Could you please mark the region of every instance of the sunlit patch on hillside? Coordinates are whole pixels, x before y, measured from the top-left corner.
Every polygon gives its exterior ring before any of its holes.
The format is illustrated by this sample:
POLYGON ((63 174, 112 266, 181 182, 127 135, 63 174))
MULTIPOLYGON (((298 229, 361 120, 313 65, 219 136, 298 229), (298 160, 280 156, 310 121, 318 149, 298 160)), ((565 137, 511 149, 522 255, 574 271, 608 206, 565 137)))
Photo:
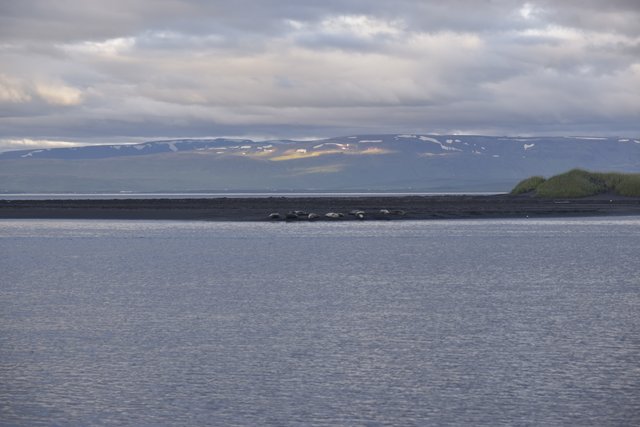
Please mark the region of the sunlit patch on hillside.
POLYGON ((275 150, 258 150, 260 151, 247 152, 246 155, 257 158, 263 158, 267 159, 273 156, 275 150))
POLYGON ((453 153, 434 153, 424 152, 426 153, 421 153, 417 155, 420 157, 442 157, 456 155, 453 153))
POLYGON ((298 176, 314 174, 323 174, 338 173, 344 170, 345 165, 339 164, 333 164, 331 165, 327 165, 312 167, 295 169, 292 173, 292 176, 298 176))
POLYGON ((343 153, 343 150, 333 150, 311 151, 291 150, 287 150, 281 155, 270 158, 270 160, 275 161, 281 161, 302 159, 309 158, 318 157, 324 155, 343 153))
POLYGON ((359 151, 350 151, 345 154, 356 155, 379 155, 395 153, 396 151, 391 150, 387 149, 372 147, 359 151))

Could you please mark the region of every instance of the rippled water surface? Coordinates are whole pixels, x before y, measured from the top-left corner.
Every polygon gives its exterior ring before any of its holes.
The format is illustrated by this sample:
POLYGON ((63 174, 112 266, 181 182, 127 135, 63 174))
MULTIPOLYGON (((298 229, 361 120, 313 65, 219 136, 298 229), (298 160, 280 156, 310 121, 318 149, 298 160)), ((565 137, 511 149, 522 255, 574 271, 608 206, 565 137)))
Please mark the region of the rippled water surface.
POLYGON ((139 221, 0 221, 0 425, 133 425, 138 426, 269 425, 640 425, 640 218, 609 218, 564 220, 506 220, 279 224, 139 221))

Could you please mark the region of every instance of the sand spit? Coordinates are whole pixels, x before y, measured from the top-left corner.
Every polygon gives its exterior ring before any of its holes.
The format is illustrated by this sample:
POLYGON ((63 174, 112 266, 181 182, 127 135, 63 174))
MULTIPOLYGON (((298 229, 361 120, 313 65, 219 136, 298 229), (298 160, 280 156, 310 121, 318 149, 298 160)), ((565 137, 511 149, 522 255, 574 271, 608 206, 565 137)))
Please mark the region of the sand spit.
POLYGON ((310 221, 417 220, 467 218, 507 218, 618 215, 640 215, 640 198, 609 197, 602 195, 593 198, 577 199, 545 199, 505 195, 479 195, 351 197, 288 197, 177 199, 124 199, 102 200, 0 200, 0 218, 45 219, 126 219, 238 221, 310 221), (338 217, 326 216, 327 213, 340 213, 338 217))

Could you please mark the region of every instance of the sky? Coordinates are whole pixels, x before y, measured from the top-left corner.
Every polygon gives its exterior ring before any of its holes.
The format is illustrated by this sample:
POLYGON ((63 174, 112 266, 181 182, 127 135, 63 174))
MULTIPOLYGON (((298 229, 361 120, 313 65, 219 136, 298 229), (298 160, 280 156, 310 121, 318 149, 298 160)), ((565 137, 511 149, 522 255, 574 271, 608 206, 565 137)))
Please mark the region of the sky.
POLYGON ((315 138, 356 134, 396 133, 518 135, 575 135, 640 136, 640 0, 447 0, 219 0, 0 0, 0 150, 100 143, 122 143, 181 137, 315 138))

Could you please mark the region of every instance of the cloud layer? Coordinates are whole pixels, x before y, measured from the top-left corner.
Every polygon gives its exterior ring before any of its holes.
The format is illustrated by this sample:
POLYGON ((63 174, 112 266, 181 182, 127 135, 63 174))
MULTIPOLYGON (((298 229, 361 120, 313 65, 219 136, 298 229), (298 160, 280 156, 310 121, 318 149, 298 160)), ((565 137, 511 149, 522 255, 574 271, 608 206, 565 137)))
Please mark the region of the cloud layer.
POLYGON ((637 136, 640 132, 640 6, 638 0, 492 1, 449 1, 401 0, 394 2, 355 0, 294 1, 276 0, 200 1, 162 0, 59 1, 25 0, 0 3, 0 138, 7 147, 11 141, 126 142, 158 137, 205 136, 300 137, 381 132, 527 134, 601 134, 637 136))

